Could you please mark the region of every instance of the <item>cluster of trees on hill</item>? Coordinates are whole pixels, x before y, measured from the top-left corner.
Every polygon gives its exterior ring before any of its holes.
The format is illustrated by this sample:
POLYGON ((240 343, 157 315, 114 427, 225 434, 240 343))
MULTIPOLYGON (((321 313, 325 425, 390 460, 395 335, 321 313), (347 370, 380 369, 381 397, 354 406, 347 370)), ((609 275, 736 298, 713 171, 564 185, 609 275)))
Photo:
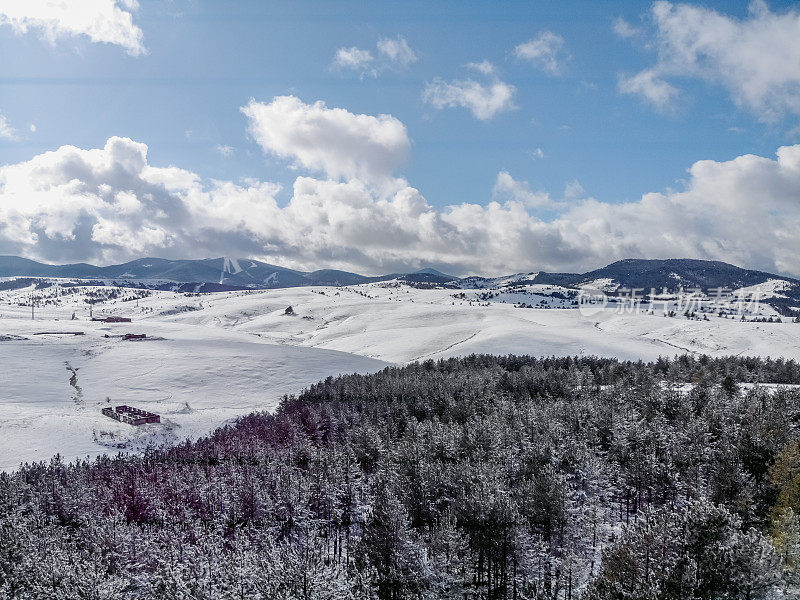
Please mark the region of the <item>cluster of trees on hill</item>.
POLYGON ((594 358, 491 357, 481 355, 386 369, 376 374, 329 378, 296 397, 287 397, 274 414, 251 414, 201 440, 132 456, 106 457, 66 464, 57 458, 0 475, 0 598, 363 599, 451 598, 456 599, 754 599, 796 594, 800 577, 800 392, 745 383, 800 384, 800 366, 793 361, 685 356, 646 364, 594 358))

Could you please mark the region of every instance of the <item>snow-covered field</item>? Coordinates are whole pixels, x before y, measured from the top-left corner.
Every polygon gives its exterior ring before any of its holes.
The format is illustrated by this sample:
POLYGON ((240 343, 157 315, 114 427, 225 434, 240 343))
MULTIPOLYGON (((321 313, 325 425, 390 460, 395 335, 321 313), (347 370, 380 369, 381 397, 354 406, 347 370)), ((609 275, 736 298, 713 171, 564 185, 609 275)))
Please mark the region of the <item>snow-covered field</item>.
MULTIPOLYGON (((90 322, 87 297, 103 300, 110 288, 34 288, 0 291, 0 469, 15 468, 21 461, 46 460, 57 451, 68 459, 111 451, 142 448, 147 442, 197 437, 240 414, 274 408, 279 399, 331 374, 375 371, 388 364, 478 352, 547 355, 597 355, 646 360, 687 351, 717 355, 738 354, 800 358, 800 325, 793 323, 745 323, 711 314, 708 321, 648 314, 630 314, 610 308, 584 312, 571 307, 571 301, 546 296, 554 288, 505 290, 488 299, 483 290, 417 289, 400 284, 382 283, 343 288, 321 287, 192 295, 124 290, 94 305, 94 316, 130 316, 132 323, 90 322), (161 414, 162 424, 134 428, 102 416, 99 409, 110 404, 131 404, 161 414), (40 297, 33 321, 29 304, 31 292, 40 297), (145 341, 122 340, 124 333, 147 334, 145 341), (565 308, 515 308, 517 303, 565 308), (291 305, 295 315, 284 314, 291 305)), ((757 307, 755 314, 769 314, 769 307, 757 307)))

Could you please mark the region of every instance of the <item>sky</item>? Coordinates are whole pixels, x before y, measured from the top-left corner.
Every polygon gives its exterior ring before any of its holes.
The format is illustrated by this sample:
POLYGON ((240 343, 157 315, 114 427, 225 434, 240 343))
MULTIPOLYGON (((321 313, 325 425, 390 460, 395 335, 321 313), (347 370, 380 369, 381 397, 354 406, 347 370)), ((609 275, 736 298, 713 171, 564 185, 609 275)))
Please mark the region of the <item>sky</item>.
POLYGON ((248 257, 299 269, 338 268, 373 274, 430 267, 457 274, 497 275, 523 271, 583 271, 625 258, 703 258, 800 277, 800 4, 793 2, 466 2, 305 2, 166 0, 1 0, 0 5, 0 207, 0 252, 56 263, 86 261, 104 265, 145 256, 173 258, 248 257))

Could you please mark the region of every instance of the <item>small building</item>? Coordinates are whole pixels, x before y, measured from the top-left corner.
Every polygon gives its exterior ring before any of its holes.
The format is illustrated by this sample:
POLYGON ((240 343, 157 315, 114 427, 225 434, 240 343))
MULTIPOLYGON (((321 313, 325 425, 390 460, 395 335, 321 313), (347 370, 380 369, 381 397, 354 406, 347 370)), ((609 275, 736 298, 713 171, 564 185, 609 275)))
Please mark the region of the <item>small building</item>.
POLYGON ((125 340, 142 340, 147 338, 146 334, 137 334, 128 333, 124 334, 122 339, 125 340))
POLYGON ((133 322, 131 318, 116 316, 109 316, 107 317, 92 317, 91 321, 96 321, 108 323, 128 323, 133 322))
POLYGON ((120 405, 115 407, 107 407, 102 409, 102 414, 118 421, 136 426, 152 423, 160 423, 160 415, 146 411, 127 405, 120 405))

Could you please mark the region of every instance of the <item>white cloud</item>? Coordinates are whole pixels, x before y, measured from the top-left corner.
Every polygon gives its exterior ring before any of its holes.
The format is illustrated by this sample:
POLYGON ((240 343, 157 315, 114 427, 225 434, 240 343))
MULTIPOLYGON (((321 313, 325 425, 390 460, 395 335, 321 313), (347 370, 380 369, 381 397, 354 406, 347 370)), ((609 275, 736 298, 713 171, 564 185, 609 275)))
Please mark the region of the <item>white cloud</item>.
POLYGON ((399 69, 406 68, 417 61, 418 57, 403 37, 399 35, 395 38, 382 38, 376 43, 377 57, 369 50, 356 47, 344 47, 337 50, 332 65, 334 69, 355 71, 362 77, 377 77, 381 72, 391 69, 399 69))
POLYGON ((517 58, 529 61, 546 72, 551 75, 557 75, 561 73, 567 58, 564 52, 564 41, 562 37, 550 31, 544 31, 538 36, 524 43, 517 45, 514 51, 517 58))
POLYGON ((467 63, 467 67, 488 76, 492 75, 496 75, 496 69, 494 65, 489 61, 484 59, 483 61, 479 62, 473 62, 467 63))
POLYGON ((212 250, 220 251, 228 245, 241 251, 253 252, 262 246, 253 241, 255 234, 245 221, 264 231, 269 230, 258 215, 280 187, 273 184, 260 183, 245 187, 223 182, 202 183, 197 175, 174 167, 156 168, 147 164, 147 146, 125 138, 110 138, 103 148, 88 150, 67 146, 36 156, 29 161, 0 167, 0 252, 17 253, 57 261, 90 259, 102 262, 149 254, 180 255, 199 255, 212 250))
POLYGON ((368 74, 372 76, 377 76, 377 70, 373 68, 374 58, 372 54, 369 50, 363 50, 356 47, 342 48, 337 50, 334 58, 333 65, 335 68, 353 70, 359 72, 363 76, 368 74))
POLYGON ((699 6, 658 1, 653 4, 651 15, 656 31, 657 63, 634 77, 621 79, 620 83, 639 80, 640 85, 629 85, 627 91, 641 94, 644 98, 660 107, 666 96, 668 102, 675 95, 668 93, 672 86, 664 80, 671 77, 692 77, 723 86, 736 104, 754 113, 757 118, 765 122, 773 122, 788 114, 800 114, 800 11, 793 9, 781 12, 771 12, 766 3, 760 0, 753 0, 747 19, 739 19, 699 6))
POLYGON ((11 125, 4 114, 0 113, 0 139, 13 140, 17 140, 17 134, 15 129, 11 125))
POLYGON ((506 171, 501 171, 498 174, 492 193, 493 199, 497 201, 511 201, 520 203, 529 209, 533 209, 553 206, 553 202, 547 192, 538 191, 536 192, 531 191, 527 181, 516 180, 506 171))
POLYGON ((30 125, 29 123, 29 131, 32 133, 36 132, 37 129, 35 124, 31 123, 30 125))
POLYGON ((85 35, 93 42, 114 44, 123 47, 131 56, 137 56, 147 52, 142 42, 143 35, 141 29, 133 23, 132 12, 138 8, 138 3, 134 0, 4 0, 0 5, 0 25, 9 25, 17 32, 23 34, 31 30, 38 30, 44 38, 53 44, 58 38, 85 35))
POLYGON ((388 59, 392 63, 398 65, 407 66, 416 62, 418 58, 416 54, 410 47, 405 39, 401 35, 393 39, 383 38, 377 42, 378 51, 388 59))
POLYGON ((516 92, 515 87, 500 80, 493 64, 485 60, 479 63, 468 63, 467 67, 489 76, 490 81, 484 84, 471 79, 446 81, 438 77, 427 83, 423 95, 423 100, 438 109, 442 109, 446 107, 462 107, 471 111, 475 117, 481 120, 490 120, 498 113, 514 109, 513 97, 516 92))
POLYGON ((531 158, 536 159, 541 159, 545 158, 545 154, 543 150, 539 147, 536 148, 536 149, 530 152, 530 154, 531 158))
POLYGON ((619 17, 614 21, 613 28, 614 33, 620 38, 627 39, 636 37, 642 34, 642 30, 639 28, 632 25, 627 21, 621 17, 619 17))
MULTIPOLYGON (((529 214, 525 218, 525 245, 537 248, 527 266, 513 245, 509 245, 509 272, 518 269, 582 270, 629 257, 658 258, 688 257, 721 260, 748 267, 800 275, 800 172, 800 145, 779 147, 776 159, 745 155, 721 162, 709 160, 697 161, 688 171, 688 180, 683 190, 645 194, 639 201, 624 203, 604 203, 592 198, 578 199, 562 206, 556 219, 544 222, 529 214), (542 239, 548 239, 553 246, 542 246, 542 239)), ((508 201, 503 207, 508 212, 513 203, 508 201)))
POLYGON ((410 141, 404 124, 390 115, 375 116, 351 113, 341 108, 328 108, 322 100, 308 105, 293 96, 280 96, 267 103, 252 100, 240 110, 249 118, 249 133, 265 152, 293 161, 294 166, 324 173, 330 178, 361 179, 372 184, 381 184, 391 179, 395 170, 406 158, 410 149, 410 141))
POLYGON ((647 69, 631 76, 620 74, 618 78, 618 88, 621 93, 637 95, 644 99, 660 111, 669 111, 673 106, 674 99, 679 95, 679 91, 673 86, 660 78, 656 70, 647 69))
POLYGON ((581 197, 585 196, 585 191, 583 187, 578 180, 572 180, 566 184, 564 192, 564 197, 568 199, 572 199, 581 197))
POLYGON ((232 156, 235 152, 235 148, 231 146, 219 144, 215 147, 218 153, 225 158, 232 156))
POLYGON ((582 239, 585 248, 599 257, 619 258, 637 256, 649 258, 692 257, 721 260, 761 269, 800 274, 800 206, 796 200, 800 191, 800 145, 779 148, 776 160, 750 155, 723 162, 707 160, 696 162, 689 170, 689 181, 683 191, 645 194, 640 201, 623 204, 604 204, 591 199, 581 202, 560 217, 564 235, 575 242, 582 239))
POLYGON ((22 163, 0 167, 0 253, 21 254, 44 260, 112 262, 144 255, 175 257, 222 255, 254 256, 300 268, 333 266, 371 272, 389 272, 437 261, 462 269, 499 270, 536 259, 536 247, 550 248, 556 240, 548 227, 530 220, 521 201, 490 202, 487 206, 460 204, 440 210, 431 206, 416 190, 399 179, 379 194, 359 180, 337 181, 298 177, 292 188, 290 201, 281 208, 275 200, 278 185, 259 182, 238 185, 228 182, 204 182, 195 174, 175 167, 159 168, 147 164, 146 146, 128 139, 111 137, 103 149, 86 150, 65 146, 22 163))

